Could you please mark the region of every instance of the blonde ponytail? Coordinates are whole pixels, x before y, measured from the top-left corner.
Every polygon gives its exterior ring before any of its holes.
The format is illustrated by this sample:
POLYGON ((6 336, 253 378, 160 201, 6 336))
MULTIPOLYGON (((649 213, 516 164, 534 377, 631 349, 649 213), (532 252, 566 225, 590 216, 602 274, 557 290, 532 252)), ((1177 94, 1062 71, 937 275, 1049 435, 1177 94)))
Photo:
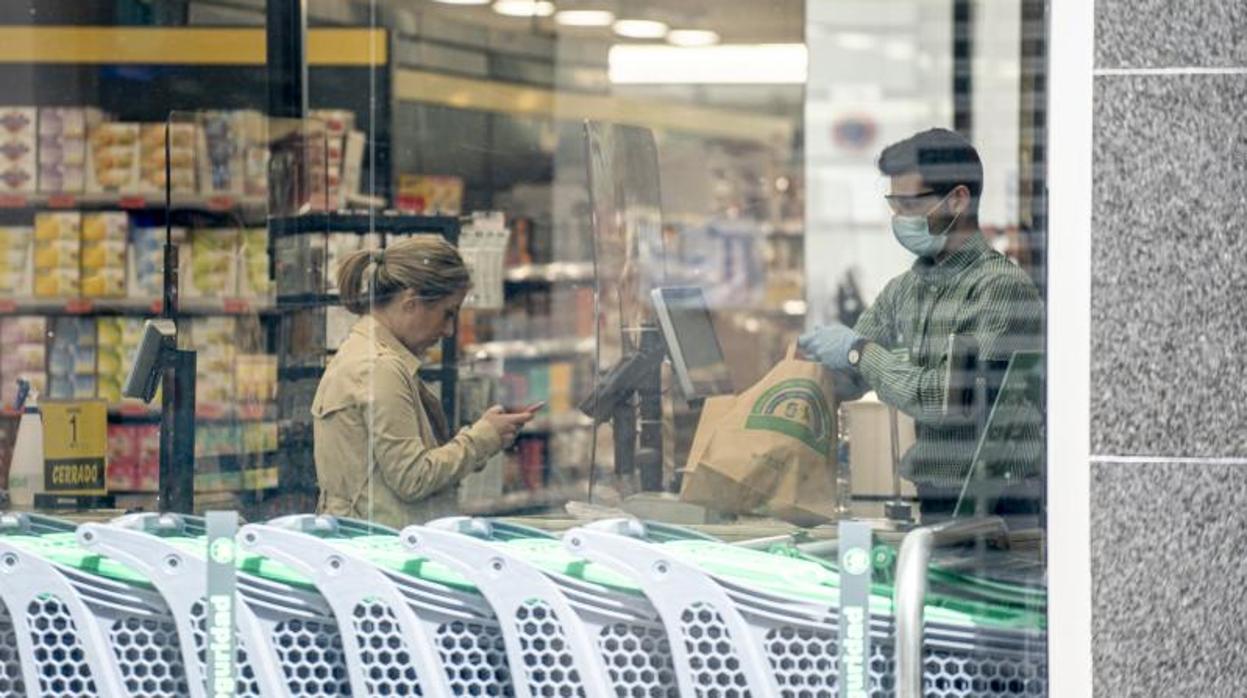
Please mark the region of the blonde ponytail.
POLYGON ((386 305, 404 291, 412 289, 421 300, 435 302, 471 287, 468 269, 455 247, 439 236, 429 235, 418 235, 397 242, 383 250, 361 250, 350 254, 342 260, 338 270, 338 286, 344 306, 354 314, 365 315, 373 308, 386 305))

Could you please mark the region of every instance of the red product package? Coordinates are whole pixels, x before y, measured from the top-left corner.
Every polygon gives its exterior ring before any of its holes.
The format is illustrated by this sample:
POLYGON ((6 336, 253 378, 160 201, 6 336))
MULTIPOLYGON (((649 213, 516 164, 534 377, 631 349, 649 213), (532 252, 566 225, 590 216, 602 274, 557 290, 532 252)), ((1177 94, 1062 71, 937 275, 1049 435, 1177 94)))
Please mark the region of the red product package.
POLYGON ((135 427, 131 425, 122 425, 114 424, 108 426, 107 436, 108 442, 108 455, 107 486, 109 491, 129 491, 133 489, 133 479, 138 460, 137 445, 135 438, 135 427))
POLYGON ((137 455, 134 483, 134 489, 146 492, 154 492, 158 490, 159 477, 160 433, 159 425, 143 425, 136 431, 137 455))

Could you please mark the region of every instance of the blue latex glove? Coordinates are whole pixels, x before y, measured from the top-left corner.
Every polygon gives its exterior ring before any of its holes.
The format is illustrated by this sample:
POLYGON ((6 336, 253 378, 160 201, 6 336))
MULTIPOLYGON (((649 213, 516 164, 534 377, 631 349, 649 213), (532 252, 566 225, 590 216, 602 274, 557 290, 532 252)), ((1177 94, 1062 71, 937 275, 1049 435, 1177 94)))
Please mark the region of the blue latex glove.
POLYGON ((834 323, 830 325, 817 327, 801 336, 798 341, 798 346, 803 353, 817 360, 829 369, 836 370, 849 370, 848 354, 852 346, 861 337, 856 332, 840 323, 834 323))

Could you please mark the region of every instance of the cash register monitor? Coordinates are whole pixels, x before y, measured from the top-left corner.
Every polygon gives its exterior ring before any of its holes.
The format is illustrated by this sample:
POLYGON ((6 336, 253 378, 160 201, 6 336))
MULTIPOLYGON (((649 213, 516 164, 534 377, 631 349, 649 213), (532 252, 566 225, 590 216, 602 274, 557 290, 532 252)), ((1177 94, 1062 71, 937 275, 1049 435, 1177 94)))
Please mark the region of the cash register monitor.
POLYGON ((696 287, 668 287, 654 289, 651 293, 660 327, 667 345, 676 377, 686 398, 692 400, 734 393, 731 378, 702 290, 696 287))

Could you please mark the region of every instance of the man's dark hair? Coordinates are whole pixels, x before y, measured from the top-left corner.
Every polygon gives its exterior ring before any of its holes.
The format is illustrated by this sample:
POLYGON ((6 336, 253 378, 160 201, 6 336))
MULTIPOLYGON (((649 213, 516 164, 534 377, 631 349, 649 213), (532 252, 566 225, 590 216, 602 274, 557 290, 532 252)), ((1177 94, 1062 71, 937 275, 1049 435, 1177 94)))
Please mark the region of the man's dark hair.
POLYGON ((878 167, 884 175, 895 176, 913 172, 920 173, 925 184, 941 195, 946 195, 959 185, 967 186, 972 198, 970 211, 976 214, 983 184, 983 171, 980 157, 971 143, 961 135, 951 130, 935 128, 911 136, 884 149, 878 160, 878 167))

